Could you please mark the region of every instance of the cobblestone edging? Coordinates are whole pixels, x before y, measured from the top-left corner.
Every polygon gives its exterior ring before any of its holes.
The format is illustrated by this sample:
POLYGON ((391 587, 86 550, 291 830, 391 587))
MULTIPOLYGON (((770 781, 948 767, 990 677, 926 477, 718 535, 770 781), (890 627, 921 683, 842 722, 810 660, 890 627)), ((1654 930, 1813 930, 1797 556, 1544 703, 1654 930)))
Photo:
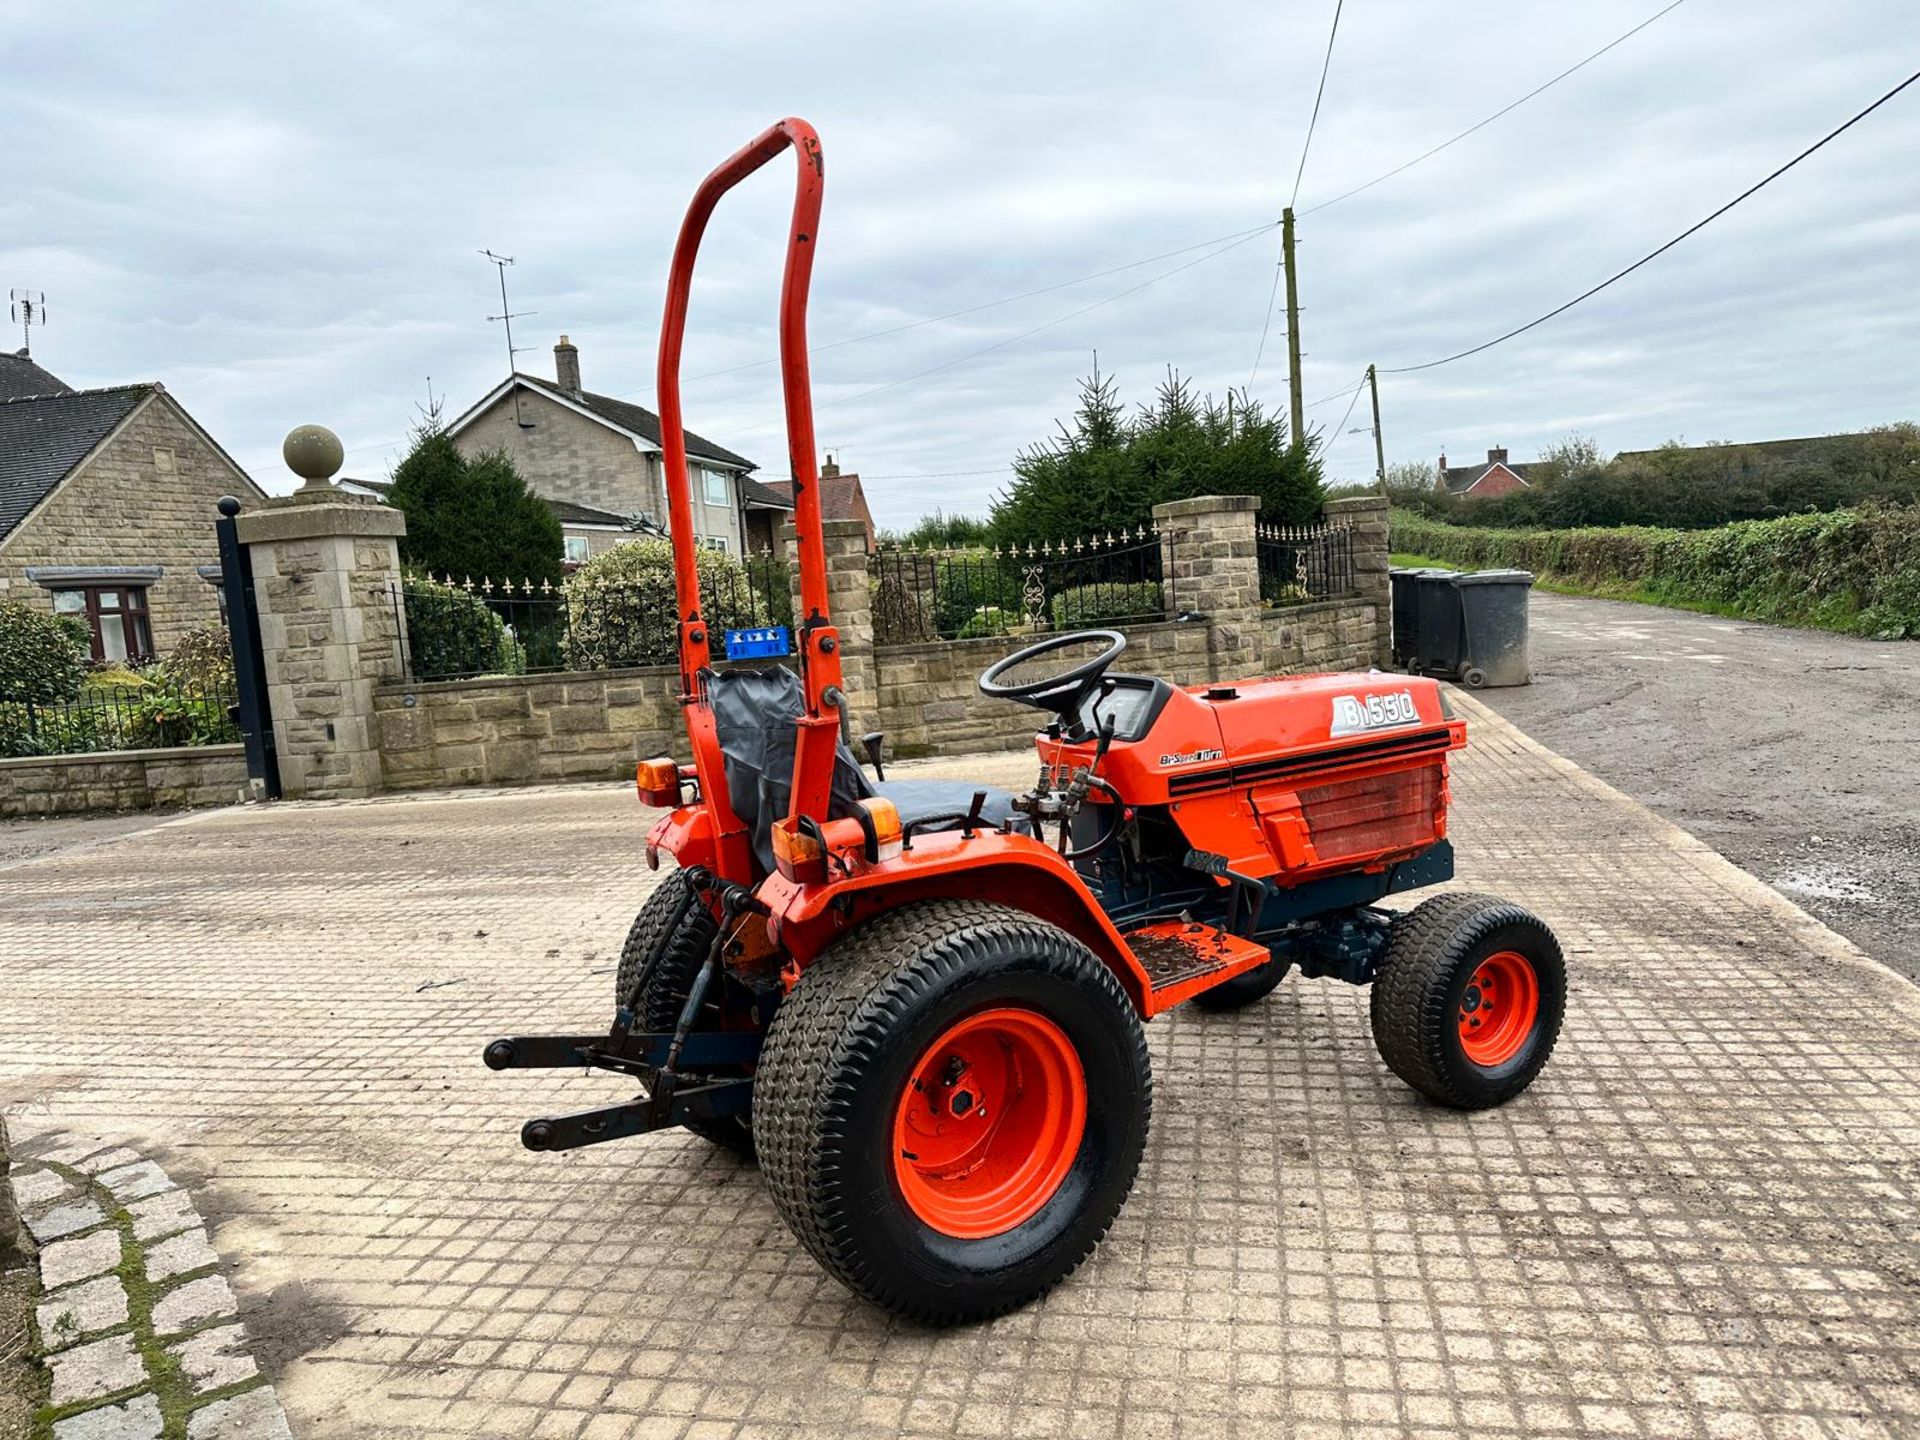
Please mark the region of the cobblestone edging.
POLYGON ((36 1416, 35 1436, 61 1440, 292 1440, 277 1398, 249 1354, 233 1295, 192 1200, 158 1164, 128 1149, 91 1143, 64 1145, 50 1137, 18 1145, 10 1180, 26 1227, 38 1244, 43 1295, 35 1309, 34 1334, 51 1379, 48 1403, 36 1416))

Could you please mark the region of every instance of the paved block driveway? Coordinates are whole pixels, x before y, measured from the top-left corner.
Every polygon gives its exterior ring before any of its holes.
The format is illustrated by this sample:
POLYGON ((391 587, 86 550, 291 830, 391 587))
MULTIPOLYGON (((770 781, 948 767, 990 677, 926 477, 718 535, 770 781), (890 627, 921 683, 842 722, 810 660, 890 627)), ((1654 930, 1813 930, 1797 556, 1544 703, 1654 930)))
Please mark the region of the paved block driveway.
MULTIPOLYGON (((1534 1093, 1502 1111, 1466 1118, 1422 1104, 1383 1071, 1367 1037, 1363 992, 1291 980, 1265 1005, 1232 1017, 1180 1012, 1150 1027, 1158 1108, 1141 1184, 1096 1259, 1044 1304, 975 1330, 929 1334, 854 1304, 788 1240, 752 1171, 677 1136, 538 1158, 517 1145, 522 1118, 622 1094, 613 1079, 490 1075, 477 1057, 495 1033, 601 1025, 617 945, 648 884, 631 793, 599 789, 223 813, 0 873, 0 1084, 18 1135, 114 1138, 153 1155, 194 1190, 297 1435, 715 1436, 820 1434, 1118 1437, 1262 1435, 1912 1436, 1920 1426, 1920 998, 1715 855, 1484 717, 1455 783, 1463 881, 1531 903, 1558 926, 1573 963, 1572 1015, 1557 1058, 1534 1093)), ((994 759, 982 768, 1023 781, 1027 759, 994 759)))

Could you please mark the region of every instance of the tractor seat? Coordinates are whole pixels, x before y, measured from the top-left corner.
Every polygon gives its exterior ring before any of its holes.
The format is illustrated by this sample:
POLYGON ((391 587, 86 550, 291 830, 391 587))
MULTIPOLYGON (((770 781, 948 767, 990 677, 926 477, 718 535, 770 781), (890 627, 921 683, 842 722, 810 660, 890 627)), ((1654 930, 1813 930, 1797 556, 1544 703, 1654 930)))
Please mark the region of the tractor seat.
MULTIPOLYGON (((803 712, 803 694, 798 677, 784 667, 733 669, 712 673, 707 680, 716 736, 722 752, 729 801, 735 814, 746 824, 762 872, 774 870, 771 837, 772 823, 789 810, 797 719, 803 712)), ((838 742, 828 812, 830 819, 852 815, 858 801, 881 793, 895 802, 904 824, 918 821, 923 830, 958 828, 969 811, 975 791, 988 792, 981 819, 990 828, 1015 815, 1009 793, 961 780, 905 780, 876 785, 859 766, 848 746, 838 742), (949 823, 925 824, 949 816, 949 823)))
POLYGON ((957 828, 970 810, 975 793, 984 792, 986 797, 981 814, 983 825, 993 828, 1014 817, 1013 796, 1004 790, 961 779, 920 779, 870 782, 879 795, 892 801, 899 811, 904 826, 918 825, 925 830, 957 828), (951 817, 951 824, 925 824, 941 817, 951 817))

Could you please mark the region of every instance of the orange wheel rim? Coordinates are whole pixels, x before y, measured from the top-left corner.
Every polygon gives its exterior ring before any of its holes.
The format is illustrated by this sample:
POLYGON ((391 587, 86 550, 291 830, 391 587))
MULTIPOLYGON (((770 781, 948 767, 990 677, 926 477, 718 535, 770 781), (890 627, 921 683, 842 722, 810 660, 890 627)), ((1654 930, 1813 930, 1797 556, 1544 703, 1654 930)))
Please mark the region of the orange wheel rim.
POLYGON ((1072 1168, 1085 1131, 1087 1099, 1083 1067, 1073 1043, 1056 1023, 1030 1009, 998 1008, 976 1014, 949 1027, 918 1058, 897 1104, 894 1131, 893 1171, 899 1191, 911 1211, 932 1230, 957 1238, 976 1239, 1006 1233, 1036 1215, 1058 1191, 1072 1168))
POLYGON ((1539 1010, 1539 983, 1531 963, 1517 952, 1503 951, 1489 957, 1478 964, 1463 990, 1456 1012, 1460 1043, 1467 1060, 1478 1066, 1491 1069, 1507 1062, 1521 1051, 1536 1027, 1539 1010))

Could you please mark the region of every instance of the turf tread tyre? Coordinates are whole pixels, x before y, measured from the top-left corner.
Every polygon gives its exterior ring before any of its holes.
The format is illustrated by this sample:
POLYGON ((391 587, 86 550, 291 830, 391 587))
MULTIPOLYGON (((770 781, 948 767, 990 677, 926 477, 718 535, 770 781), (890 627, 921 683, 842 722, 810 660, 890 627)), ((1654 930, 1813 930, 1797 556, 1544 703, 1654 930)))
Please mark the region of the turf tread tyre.
MULTIPOLYGON (((706 959, 719 924, 684 872, 676 870, 661 881, 636 916, 622 949, 615 985, 615 1008, 628 1002, 633 986, 652 957, 656 956, 636 1004, 636 1025, 642 1032, 671 1032, 675 1027, 695 976, 706 959)), ((754 1154, 750 1122, 742 1116, 691 1122, 685 1128, 718 1146, 748 1159, 754 1154)))
POLYGON ((1524 908, 1492 896, 1461 892, 1436 897, 1394 918, 1386 953, 1370 989, 1370 1021, 1377 1048, 1391 1070, 1415 1090, 1440 1103, 1459 1109, 1484 1109, 1504 1102, 1527 1088, 1551 1055, 1565 1011, 1566 974, 1559 946, 1547 926, 1524 908), (1509 1063, 1489 1072, 1472 1065, 1459 1049, 1455 1011, 1463 967, 1475 949, 1517 948, 1531 961, 1540 990, 1538 1026, 1524 1050, 1509 1063), (1498 936, 1502 946, 1488 946, 1498 936))
MULTIPOLYGON (((992 1319, 1030 1302, 1071 1275, 1104 1236, 1134 1183, 1144 1150, 1152 1099, 1150 1064, 1139 1019, 1109 969, 1078 940, 1024 912, 982 901, 942 900, 910 904, 883 914, 836 944, 812 964, 776 1014, 756 1072, 755 1136, 760 1162, 776 1207, 796 1237, 821 1265, 856 1294, 896 1314, 931 1325, 992 1319), (988 1294, 932 1289, 897 1267, 872 1239, 873 1218, 848 1203, 843 1184, 856 1143, 848 1124, 863 1082, 899 1044, 901 1032, 955 983, 970 984, 981 953, 997 946, 1034 955, 1027 971, 1090 987, 1120 1021, 1137 1086, 1137 1124, 1100 1176, 1101 1194, 1072 1225, 1067 1245, 1044 1271, 988 1294)), ((980 999, 991 998, 991 973, 980 974, 980 999)), ((1100 1097, 1117 1111, 1118 1096, 1100 1097)))
MULTIPOLYGON (((621 952, 614 988, 615 1008, 628 1003, 635 982, 652 957, 660 955, 636 1007, 637 1022, 643 1031, 663 1028, 660 1021, 673 978, 678 979, 681 998, 706 954, 718 924, 694 891, 686 872, 676 870, 665 877, 648 897, 632 923, 621 952), (658 983, 668 976, 668 984, 658 983)), ((671 1028, 677 1019, 677 1010, 664 1018, 664 1028, 671 1028)))

